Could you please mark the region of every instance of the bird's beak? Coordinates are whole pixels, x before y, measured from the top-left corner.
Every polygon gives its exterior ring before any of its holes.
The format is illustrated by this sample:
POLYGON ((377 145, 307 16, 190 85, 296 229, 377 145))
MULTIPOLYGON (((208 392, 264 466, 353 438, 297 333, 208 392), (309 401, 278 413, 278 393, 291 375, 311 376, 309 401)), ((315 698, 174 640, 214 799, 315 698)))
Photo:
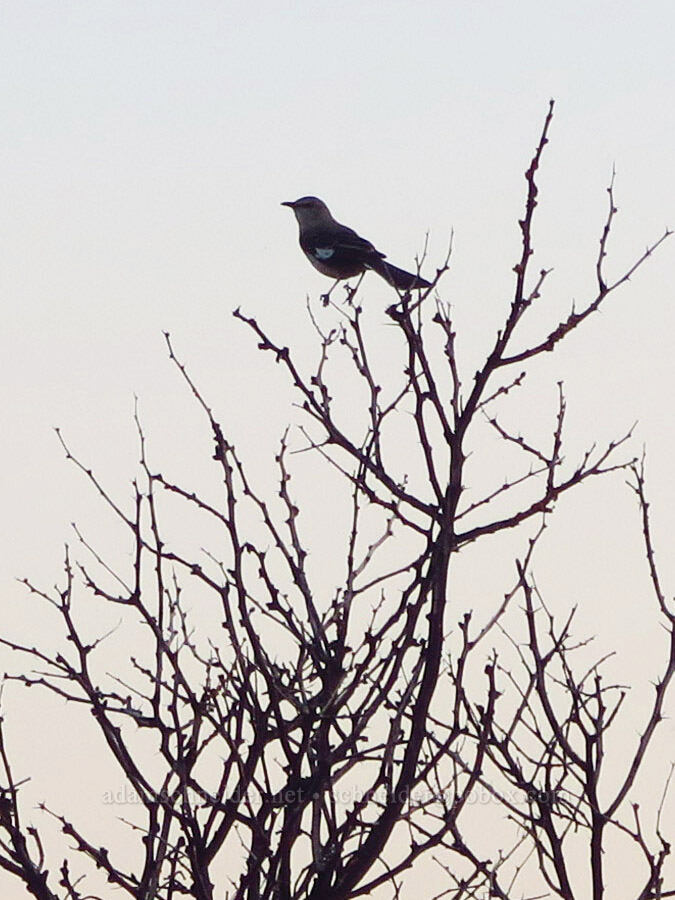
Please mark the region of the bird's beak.
POLYGON ((294 201, 284 201, 280 204, 283 206, 286 206, 292 208, 294 208, 294 201))

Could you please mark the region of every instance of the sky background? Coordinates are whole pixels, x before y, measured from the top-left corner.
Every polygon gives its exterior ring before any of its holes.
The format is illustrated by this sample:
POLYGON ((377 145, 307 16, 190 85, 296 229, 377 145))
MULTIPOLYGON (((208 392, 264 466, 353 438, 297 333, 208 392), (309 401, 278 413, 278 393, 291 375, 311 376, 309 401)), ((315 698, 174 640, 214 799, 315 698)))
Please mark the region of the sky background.
MULTIPOLYGON (((4 0, 0 6, 0 122, 0 288, 2 300, 0 405, 2 518, 0 620, 13 635, 50 640, 49 621, 14 580, 27 575, 39 585, 56 581, 73 519, 104 541, 114 539, 95 495, 65 460, 53 428, 122 496, 128 496, 138 454, 132 413, 136 394, 155 460, 175 474, 208 479, 209 432, 168 360, 161 331, 170 329, 177 350, 263 481, 284 425, 298 420, 286 382, 231 313, 239 305, 306 361, 313 358, 314 337, 304 305, 328 284, 301 256, 293 216, 279 202, 313 193, 402 267, 412 266, 429 233, 427 276, 440 264, 452 229, 455 255, 440 294, 453 304, 463 371, 470 377, 505 314, 512 287, 525 185, 523 177, 551 98, 557 107, 541 175, 534 264, 553 268, 549 291, 533 316, 533 335, 589 296, 613 165, 619 211, 607 269, 616 275, 675 221, 675 68, 672 57, 675 10, 670 2, 579 2, 340 2, 39 2, 4 0)), ((621 434, 637 421, 632 453, 646 447, 654 526, 667 585, 674 585, 675 487, 672 471, 675 242, 670 242, 557 353, 540 364, 526 407, 533 429, 550 427, 557 380, 566 381, 572 449, 621 434)), ((639 526, 619 476, 565 501, 537 562, 538 579, 561 609, 578 602, 583 633, 597 634, 601 651, 617 648, 625 680, 648 687, 661 637, 639 558, 639 526)), ((15 693, 4 698, 16 746, 45 777, 35 794, 52 797, 44 743, 55 740, 64 756, 84 754, 67 730, 55 737, 64 709, 46 705, 38 722, 15 693)), ((513 541, 498 566, 473 558, 463 581, 467 608, 501 595, 518 542, 513 541)), ((390 291, 372 275, 361 288, 369 327, 385 327, 390 291)), ((660 758, 671 758, 675 732, 666 724, 660 758)), ((58 786, 54 806, 67 802, 72 788, 58 786)), ((8 886, 2 896, 22 898, 22 891, 8 886)), ((496 454, 495 477, 508 474, 496 454)))

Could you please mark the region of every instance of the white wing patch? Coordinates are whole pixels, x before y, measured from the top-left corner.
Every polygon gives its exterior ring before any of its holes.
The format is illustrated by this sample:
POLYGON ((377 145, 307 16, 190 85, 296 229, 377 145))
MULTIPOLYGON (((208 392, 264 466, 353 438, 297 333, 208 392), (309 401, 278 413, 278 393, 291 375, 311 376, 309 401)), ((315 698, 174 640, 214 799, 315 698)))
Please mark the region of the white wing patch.
POLYGON ((318 247, 314 249, 314 256, 319 260, 328 260, 334 255, 335 251, 333 248, 324 248, 318 247))

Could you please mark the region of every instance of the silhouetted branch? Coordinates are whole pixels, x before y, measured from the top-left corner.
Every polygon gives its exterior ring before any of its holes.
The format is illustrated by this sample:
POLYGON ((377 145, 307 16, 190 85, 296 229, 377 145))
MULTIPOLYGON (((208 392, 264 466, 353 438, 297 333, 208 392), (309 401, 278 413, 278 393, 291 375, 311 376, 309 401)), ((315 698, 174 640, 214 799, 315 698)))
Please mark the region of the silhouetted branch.
MULTIPOLYGON (((675 668, 675 617, 658 573, 642 465, 630 456, 631 431, 570 461, 565 455, 567 398, 558 382, 548 439, 532 439, 526 417, 513 424, 508 408, 515 389, 527 390, 526 370, 509 376, 506 367, 553 350, 635 272, 671 232, 667 232, 612 282, 603 268, 616 209, 613 177, 589 302, 524 351, 515 345, 519 325, 534 304, 543 304, 551 268, 532 269, 538 176, 552 121, 551 102, 528 170, 512 301, 476 372, 467 377, 460 365, 451 308, 436 295, 450 252, 430 289, 400 296, 387 311, 393 350, 377 368, 379 331, 360 310, 360 283, 348 287, 344 306, 325 296, 307 308, 317 354, 311 367, 256 319, 237 309, 234 314, 276 360, 299 398, 297 423, 285 430, 272 459, 276 487, 262 491, 224 425, 165 334, 168 356, 204 416, 213 439, 212 467, 219 485, 211 494, 155 469, 138 411, 139 470, 130 498, 120 501, 56 431, 65 453, 113 515, 124 548, 102 549, 75 527, 76 553, 67 548, 62 585, 47 591, 24 579, 32 601, 56 614, 55 650, 3 635, 0 644, 17 663, 7 681, 42 690, 93 717, 102 750, 138 801, 128 826, 138 852, 97 845, 72 815, 41 807, 68 840, 68 855, 53 863, 51 847, 22 811, 26 774, 11 757, 0 722, 0 866, 40 900, 93 897, 98 878, 137 900, 214 899, 227 888, 229 900, 346 900, 383 891, 404 897, 407 872, 432 859, 447 881, 438 898, 586 897, 591 883, 593 900, 607 898, 608 831, 640 858, 639 900, 672 896, 663 798, 654 833, 649 833, 633 795, 664 711, 675 668), (605 681, 604 658, 579 662, 589 642, 574 635, 574 610, 560 620, 549 612, 531 576, 536 547, 557 501, 596 477, 627 470, 638 501, 647 567, 669 644, 639 738, 618 778, 607 784, 607 747, 618 738, 627 687, 605 681), (484 604, 477 618, 455 575, 456 556, 468 546, 516 530, 525 544, 512 586, 484 604), (468 455, 486 453, 479 437, 487 431, 521 466, 509 478, 475 477, 466 464, 468 455), (335 471, 344 488, 346 527, 322 495, 321 476, 306 468, 308 458, 335 471), (331 585, 316 549, 315 533, 323 534, 342 574, 331 585), (310 471, 318 516, 300 504, 302 478, 310 471), (356 382, 358 396, 343 413, 345 376, 356 382), (141 627, 132 656, 120 636, 141 627), (584 849, 584 877, 569 849, 575 843, 584 849), (203 550, 193 539, 194 522, 204 526, 203 550), (497 819, 508 833, 489 842, 497 819), (484 810, 472 803, 478 792, 490 801, 484 810), (114 610, 116 626, 99 625, 114 610)), ((485 468, 495 473, 494 439, 485 468)))

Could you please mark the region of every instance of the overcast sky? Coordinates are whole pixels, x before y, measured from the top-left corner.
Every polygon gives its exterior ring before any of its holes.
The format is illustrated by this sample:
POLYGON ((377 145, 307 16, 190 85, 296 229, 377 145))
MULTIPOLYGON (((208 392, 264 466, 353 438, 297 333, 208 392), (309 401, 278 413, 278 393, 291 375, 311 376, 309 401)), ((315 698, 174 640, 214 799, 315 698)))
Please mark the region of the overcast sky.
MULTIPOLYGON (((465 373, 470 375, 506 310, 518 246, 527 166, 551 97, 557 107, 540 180, 536 265, 554 267, 547 301, 552 317, 588 296, 613 165, 619 213, 609 259, 610 274, 622 270, 675 220, 674 4, 661 2, 419 2, 173 2, 4 0, 0 5, 1 122, 0 289, 2 294, 0 403, 3 525, 1 618, 18 634, 41 635, 42 621, 14 578, 26 575, 47 586, 56 580, 73 519, 106 536, 97 499, 66 462, 52 429, 58 425, 75 449, 124 497, 135 471, 134 393, 138 396, 156 460, 181 474, 208 464, 208 432, 167 358, 161 331, 170 330, 177 348, 254 465, 263 472, 285 423, 297 421, 288 388, 231 312, 237 306, 254 315, 281 341, 310 356, 314 339, 304 302, 328 286, 299 253, 294 217, 279 202, 314 193, 400 266, 410 267, 430 234, 425 274, 434 273, 454 228, 454 262, 440 293, 453 303, 465 373)), ((671 242, 543 367, 532 415, 549 416, 559 378, 568 386, 572 446, 618 435, 638 421, 633 451, 647 447, 654 519, 665 573, 675 583, 671 544, 674 527, 673 431, 675 243, 671 242)), ((539 575, 564 607, 571 595, 582 605, 583 627, 623 653, 630 678, 650 679, 649 658, 657 627, 642 628, 652 609, 636 547, 640 530, 620 478, 565 505, 556 536, 543 549, 539 575)), ((371 274, 361 289, 371 325, 385 328, 388 287, 371 274)), ((16 745, 29 748, 37 725, 33 717, 13 726, 16 745)), ((9 887, 2 896, 17 900, 23 893, 9 887)))

